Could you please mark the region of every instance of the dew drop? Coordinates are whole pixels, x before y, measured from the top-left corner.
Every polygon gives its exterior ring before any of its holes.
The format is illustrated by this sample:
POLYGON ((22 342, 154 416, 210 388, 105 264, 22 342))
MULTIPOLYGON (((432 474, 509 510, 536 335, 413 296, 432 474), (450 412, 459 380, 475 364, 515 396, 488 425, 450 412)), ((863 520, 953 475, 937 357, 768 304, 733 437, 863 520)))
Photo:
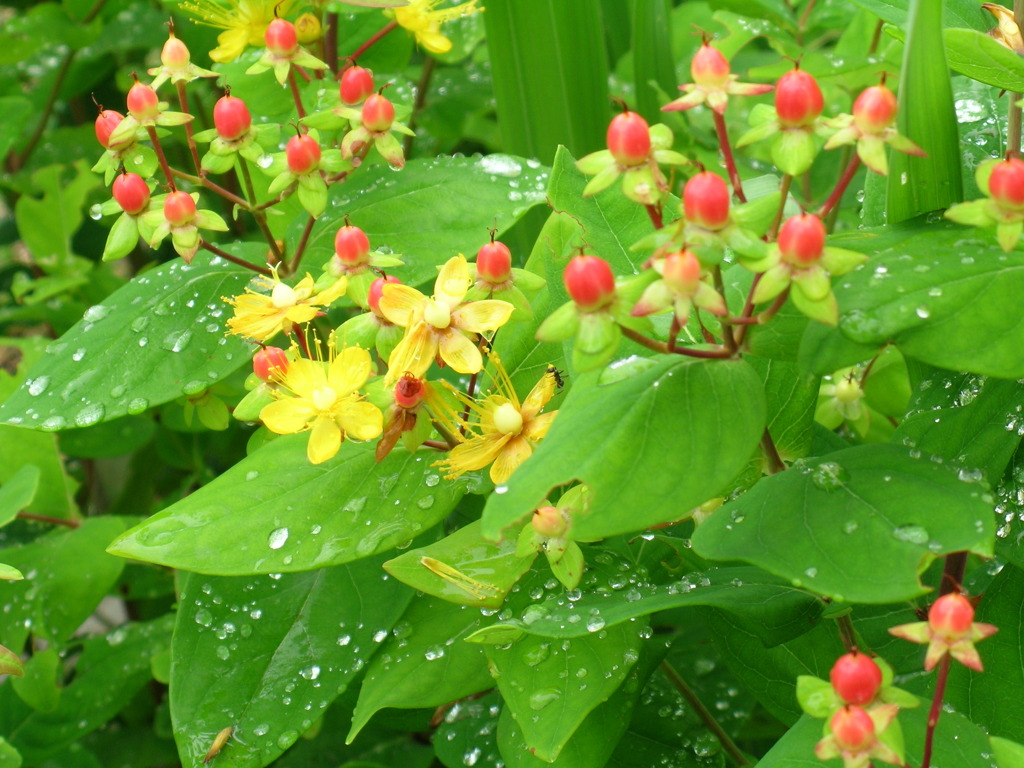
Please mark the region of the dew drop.
POLYGON ((268 538, 268 545, 271 550, 277 550, 284 546, 289 536, 289 532, 287 527, 284 527, 275 529, 271 532, 268 538))

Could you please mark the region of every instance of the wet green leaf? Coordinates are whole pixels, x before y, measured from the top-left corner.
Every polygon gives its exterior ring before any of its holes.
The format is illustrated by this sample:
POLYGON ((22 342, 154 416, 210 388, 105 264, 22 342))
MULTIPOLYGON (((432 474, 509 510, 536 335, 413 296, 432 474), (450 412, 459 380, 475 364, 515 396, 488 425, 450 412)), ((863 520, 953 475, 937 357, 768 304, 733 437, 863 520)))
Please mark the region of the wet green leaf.
POLYGON ((5 525, 15 518, 17 513, 27 508, 37 493, 40 476, 40 471, 37 466, 30 464, 25 464, 18 469, 13 476, 0 487, 0 526, 5 525))

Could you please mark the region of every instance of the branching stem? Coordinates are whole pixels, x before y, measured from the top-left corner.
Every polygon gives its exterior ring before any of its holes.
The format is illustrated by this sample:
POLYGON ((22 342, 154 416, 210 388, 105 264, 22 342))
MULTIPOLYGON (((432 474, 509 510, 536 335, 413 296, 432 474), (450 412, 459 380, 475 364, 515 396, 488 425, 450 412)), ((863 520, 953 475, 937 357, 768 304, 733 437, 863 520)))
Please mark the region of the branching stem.
POLYGON ((668 661, 663 661, 660 666, 662 672, 688 703, 704 724, 718 739, 724 750, 736 765, 741 768, 750 764, 748 760, 696 694, 668 661))
POLYGON ((353 64, 357 63, 358 58, 381 39, 389 33, 398 27, 397 21, 392 20, 380 30, 368 39, 361 45, 357 48, 355 52, 348 57, 353 64))
POLYGON ((268 269, 251 263, 233 255, 221 249, 214 245, 203 240, 200 244, 200 247, 230 262, 258 273, 265 276, 271 276, 272 272, 268 269))
POLYGON ((833 208, 837 206, 850 183, 854 177, 860 165, 860 157, 855 153, 851 160, 844 171, 832 193, 826 201, 818 211, 818 216, 823 219, 827 217, 833 208))

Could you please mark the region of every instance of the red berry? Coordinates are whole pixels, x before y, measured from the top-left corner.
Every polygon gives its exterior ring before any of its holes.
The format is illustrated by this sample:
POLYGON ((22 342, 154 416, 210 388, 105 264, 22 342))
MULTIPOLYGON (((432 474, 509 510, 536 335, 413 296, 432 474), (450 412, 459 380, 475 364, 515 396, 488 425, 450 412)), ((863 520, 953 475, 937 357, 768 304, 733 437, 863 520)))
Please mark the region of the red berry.
POLYGON ((335 239, 335 252, 340 261, 349 266, 359 265, 367 263, 370 250, 370 244, 367 236, 361 228, 349 225, 344 225, 338 229, 335 239))
POLYGON ((222 97, 215 103, 213 111, 214 124, 219 136, 224 139, 230 141, 237 140, 247 133, 252 124, 252 118, 247 106, 243 100, 229 94, 222 97))
POLYGON ((159 99, 155 90, 147 85, 136 82, 127 93, 127 107, 130 114, 141 122, 154 119, 159 113, 159 99))
POLYGON ((1012 158, 995 164, 988 181, 989 195, 1001 208, 1017 211, 1024 210, 1024 162, 1016 158, 1012 158))
POLYGON ((707 171, 702 171, 690 179, 684 187, 683 198, 684 211, 687 220, 701 227, 711 230, 723 229, 729 222, 730 193, 724 180, 715 174, 707 171))
POLYGON ((600 309, 611 303, 615 294, 615 282, 613 273, 608 263, 599 257, 591 255, 579 255, 571 259, 564 272, 563 279, 568 292, 580 311, 588 312, 600 309))
POLYGON ((564 513, 558 508, 551 506, 544 506, 535 510, 531 520, 532 527, 537 534, 551 538, 562 537, 568 529, 568 521, 564 513))
POLYGON ((161 52, 161 61, 164 66, 171 68, 180 68, 186 66, 190 61, 190 53, 186 45, 172 34, 165 43, 161 52))
POLYGON ((278 18, 270 22, 265 32, 264 39, 267 49, 273 54, 279 57, 288 57, 295 53, 298 47, 298 40, 296 28, 291 22, 278 18))
POLYGON ((395 403, 400 407, 406 409, 410 409, 415 407, 423 400, 426 395, 426 387, 424 381, 407 373, 402 376, 396 384, 394 390, 395 403))
POLYGON ((287 370, 289 363, 286 351, 277 347, 264 347, 257 352, 253 359, 253 370, 257 377, 266 382, 273 378, 280 379, 287 370))
POLYGON ((95 123, 95 131, 98 142, 106 149, 109 145, 109 137, 120 123, 123 119, 123 115, 113 110, 102 110, 97 117, 95 123))
POLYGON ((148 186, 142 177, 133 173, 123 173, 114 180, 112 187, 112 193, 114 198, 124 211, 129 214, 134 215, 141 213, 147 208, 150 197, 150 192, 148 186))
POLYGON ((662 276, 668 286, 677 293, 689 296, 693 295, 700 282, 701 274, 701 265, 696 256, 688 250, 671 253, 665 258, 662 268, 662 276))
POLYGON ((483 280, 490 283, 499 284, 508 281, 511 276, 511 253, 507 246, 499 241, 493 241, 481 247, 477 253, 476 259, 477 275, 483 280))
POLYGON ((866 711, 858 706, 847 706, 834 713, 831 722, 831 729, 840 750, 856 753, 866 751, 874 745, 876 739, 874 722, 866 711))
POLYGON ((783 261, 795 266, 804 267, 816 264, 824 251, 826 232, 824 224, 819 217, 813 214, 800 214, 789 219, 782 225, 778 237, 778 245, 783 261))
POLYGON ((816 80, 811 74, 799 69, 794 69, 783 75, 776 84, 775 93, 775 108, 781 125, 791 127, 805 127, 811 125, 821 115, 824 105, 823 96, 816 80))
POLYGON ((880 133, 894 122, 897 112, 897 101, 895 96, 885 85, 877 85, 869 88, 862 92, 855 101, 853 107, 853 115, 856 126, 866 133, 873 134, 880 133))
POLYGON ((868 655, 854 651, 839 658, 831 669, 830 678, 835 692, 845 703, 861 706, 867 704, 873 700, 882 682, 882 671, 868 655))
POLYGON ((730 66, 728 60, 719 51, 705 42, 695 55, 691 63, 691 75, 695 84, 707 87, 722 87, 727 83, 730 73, 730 66))
POLYGON ((367 98, 362 108, 361 116, 364 129, 374 133, 380 133, 390 130, 395 117, 394 105, 385 96, 378 94, 373 94, 367 98))
POLYGON ((316 140, 308 134, 293 136, 286 145, 286 157, 288 166, 292 173, 300 175, 314 171, 318 166, 321 156, 321 150, 316 140))
POLYGON ((197 210, 195 202, 189 193, 181 191, 176 191, 167 195, 164 202, 164 217, 172 226, 177 227, 188 225, 194 218, 197 210))
POLYGON ((375 88, 372 72, 359 66, 352 66, 344 71, 341 78, 339 88, 342 101, 347 104, 356 104, 362 102, 374 92, 375 88))
POLYGON ((402 284, 398 277, 390 276, 376 278, 370 287, 367 300, 370 310, 379 318, 383 319, 383 315, 380 309, 379 303, 383 293, 383 288, 385 284, 402 284))
POLYGON ((637 113, 627 111, 616 116, 609 125, 606 136, 607 146, 617 163, 623 166, 636 166, 645 163, 650 155, 651 145, 648 122, 637 113))
POLYGON ((939 597, 931 607, 928 614, 928 622, 932 631, 941 637, 953 640, 963 637, 969 633, 973 622, 975 611, 969 600, 958 592, 954 592, 939 597))

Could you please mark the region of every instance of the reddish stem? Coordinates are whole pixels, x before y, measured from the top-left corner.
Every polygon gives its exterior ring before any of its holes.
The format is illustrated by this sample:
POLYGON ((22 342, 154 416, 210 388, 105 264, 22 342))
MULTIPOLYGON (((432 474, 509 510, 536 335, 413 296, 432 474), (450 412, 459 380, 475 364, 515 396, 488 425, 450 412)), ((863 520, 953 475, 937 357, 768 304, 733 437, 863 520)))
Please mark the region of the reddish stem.
POLYGON ((646 204, 645 208, 650 218, 655 229, 661 229, 663 226, 663 217, 661 205, 655 206, 656 205, 646 204))
POLYGON ((720 147, 730 180, 737 198, 741 203, 745 203, 746 199, 742 189, 742 185, 729 141, 724 115, 712 110, 716 132, 718 136, 720 147))
POLYGON ((168 184, 171 191, 176 191, 176 186, 173 177, 173 173, 167 161, 161 146, 154 126, 146 126, 147 132, 151 141, 168 184))
POLYGON ((301 97, 298 87, 294 72, 294 67, 289 68, 288 80, 290 88, 296 107, 298 116, 300 119, 306 116, 301 97))
POLYGON ((21 519, 45 523, 72 528, 76 528, 80 527, 80 522, 76 520, 71 520, 21 511, 17 513, 17 517, 21 519))
POLYGON ((824 219, 839 202, 860 166, 860 157, 855 154, 840 178, 834 190, 818 212, 820 218, 824 219))
POLYGON ((356 63, 359 57, 377 42, 389 33, 398 27, 397 21, 392 20, 380 30, 368 39, 361 45, 356 50, 352 55, 348 57, 352 64, 356 63))
POLYGON ((265 276, 271 276, 273 273, 269 269, 261 267, 239 258, 203 240, 199 246, 230 262, 256 272, 265 276))
POLYGON ((306 224, 292 260, 287 270, 287 274, 294 274, 297 270, 301 261, 313 227, 316 220, 314 217, 310 216, 306 224))
POLYGON ((733 356, 733 352, 725 348, 721 348, 710 350, 674 346, 670 348, 668 344, 649 338, 626 326, 620 326, 623 335, 635 342, 653 351, 664 354, 673 353, 703 359, 726 359, 733 356))
POLYGON ((929 714, 925 739, 922 768, 930 768, 934 734, 942 709, 943 698, 950 666, 951 658, 948 652, 940 660, 933 701, 929 714))
POLYGON ((767 239, 771 241, 776 239, 784 213, 785 205, 789 195, 789 191, 793 180, 792 174, 784 174, 782 178, 780 187, 781 199, 778 209, 767 234, 767 239))

